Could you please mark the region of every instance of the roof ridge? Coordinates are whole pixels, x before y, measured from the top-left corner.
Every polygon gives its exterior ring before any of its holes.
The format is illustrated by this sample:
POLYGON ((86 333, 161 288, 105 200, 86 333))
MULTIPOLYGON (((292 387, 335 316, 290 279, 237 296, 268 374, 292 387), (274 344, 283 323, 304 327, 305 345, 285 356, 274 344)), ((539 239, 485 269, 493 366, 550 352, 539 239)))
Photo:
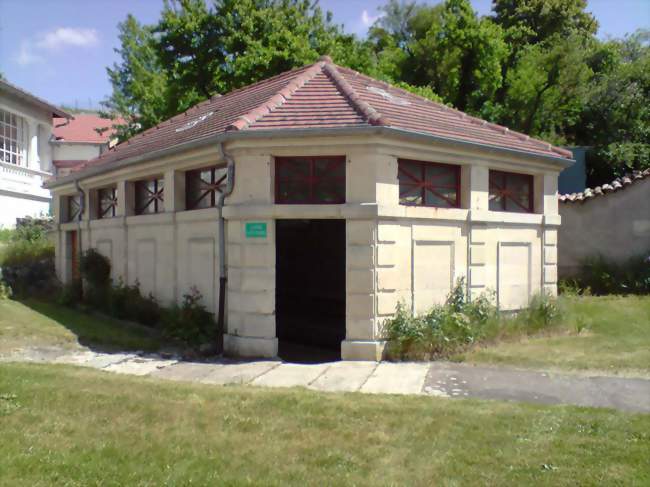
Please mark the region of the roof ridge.
POLYGON ((360 96, 342 75, 338 71, 338 66, 332 63, 327 62, 322 69, 328 77, 333 81, 341 93, 350 103, 371 125, 384 126, 389 126, 390 123, 388 119, 368 103, 362 100, 360 96))
POLYGON ((293 94, 305 85, 309 81, 313 79, 318 73, 322 71, 325 62, 319 60, 293 78, 279 91, 261 105, 239 117, 226 127, 226 131, 237 130, 243 130, 247 128, 264 116, 269 114, 282 105, 293 96, 293 94))
POLYGON ((581 202, 594 197, 608 194, 621 190, 641 180, 650 179, 650 169, 646 169, 642 171, 634 171, 605 184, 591 188, 586 188, 582 191, 577 193, 570 193, 559 195, 558 197, 561 202, 569 203, 574 202, 581 202))

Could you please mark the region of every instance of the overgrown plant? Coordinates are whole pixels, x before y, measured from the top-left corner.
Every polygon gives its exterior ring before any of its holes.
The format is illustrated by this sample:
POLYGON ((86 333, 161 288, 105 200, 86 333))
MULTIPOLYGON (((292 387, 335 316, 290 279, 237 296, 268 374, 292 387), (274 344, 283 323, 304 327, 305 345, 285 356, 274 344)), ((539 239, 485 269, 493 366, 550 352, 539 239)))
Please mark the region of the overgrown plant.
POLYGON ((554 326, 559 320, 560 310, 555 299, 545 294, 534 296, 528 308, 514 315, 499 314, 492 296, 482 295, 468 301, 465 292, 465 280, 460 278, 450 293, 444 305, 436 305, 424 314, 416 316, 402 303, 398 304, 395 315, 384 323, 384 331, 388 344, 387 350, 390 357, 402 359, 429 359, 450 356, 475 344, 492 340, 505 335, 533 334, 554 326))
POLYGON ((12 290, 14 295, 23 296, 45 295, 49 294, 59 285, 55 275, 54 262, 54 247, 47 237, 48 220, 32 219, 25 219, 20 221, 16 229, 11 231, 7 243, 3 245, 0 257, 0 264, 4 281, 12 290))
POLYGON ((201 345, 205 343, 214 342, 218 336, 217 327, 213 316, 202 303, 203 297, 196 287, 192 286, 189 293, 183 295, 183 301, 180 306, 176 305, 164 310, 162 314, 163 331, 166 336, 173 339, 180 340, 191 345, 201 345))
POLYGON ((634 294, 645 295, 650 294, 650 250, 643 254, 634 256, 623 262, 616 262, 601 256, 595 256, 583 260, 579 274, 571 279, 563 280, 560 284, 560 292, 568 294, 590 294, 599 295, 618 294, 623 295, 634 294))

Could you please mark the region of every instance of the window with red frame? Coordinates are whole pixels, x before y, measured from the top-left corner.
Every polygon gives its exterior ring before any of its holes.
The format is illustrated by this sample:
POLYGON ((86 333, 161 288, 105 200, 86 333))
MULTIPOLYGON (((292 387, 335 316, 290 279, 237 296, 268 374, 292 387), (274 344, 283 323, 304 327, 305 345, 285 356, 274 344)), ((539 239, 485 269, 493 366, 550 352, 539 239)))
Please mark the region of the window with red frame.
POLYGON ((460 166, 419 161, 399 159, 398 164, 398 172, 400 204, 412 206, 427 206, 449 208, 460 208, 460 166))
POLYGON ((164 180, 161 178, 157 178, 153 179, 135 181, 135 213, 139 215, 142 214, 150 214, 162 212, 164 211, 164 180))
POLYGON ((116 188, 103 188, 98 190, 97 194, 98 198, 97 218, 100 219, 104 218, 108 218, 116 216, 117 201, 116 188))
POLYGON ((226 184, 226 179, 227 175, 225 167, 216 167, 216 166, 186 172, 186 209, 190 210, 204 208, 215 207, 218 199, 226 184))
POLYGON ((336 204, 345 203, 345 156, 319 156, 317 157, 278 157, 275 161, 275 201, 279 204, 336 204))
POLYGON ((493 211, 501 211, 525 213, 531 213, 534 211, 533 202, 533 176, 521 174, 498 171, 492 170, 489 175, 489 209, 493 211))

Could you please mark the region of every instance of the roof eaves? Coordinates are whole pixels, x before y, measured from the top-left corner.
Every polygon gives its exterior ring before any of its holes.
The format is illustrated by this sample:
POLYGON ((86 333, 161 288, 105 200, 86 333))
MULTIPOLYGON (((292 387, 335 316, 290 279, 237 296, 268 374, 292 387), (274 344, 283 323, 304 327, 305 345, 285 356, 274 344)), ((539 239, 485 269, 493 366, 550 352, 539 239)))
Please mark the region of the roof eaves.
POLYGON ((0 80, 0 89, 8 92, 13 95, 23 99, 46 110, 51 111, 52 115, 63 118, 74 119, 73 115, 64 111, 48 102, 18 87, 4 80, 0 80))
POLYGON ((239 138, 274 138, 290 136, 314 136, 355 135, 370 134, 379 135, 383 134, 429 142, 437 142, 465 148, 478 149, 532 159, 550 163, 563 169, 573 164, 575 160, 566 158, 495 146, 396 128, 384 126, 356 126, 354 127, 320 128, 299 128, 256 130, 237 130, 229 131, 186 142, 182 144, 124 159, 112 163, 89 166, 79 171, 63 177, 48 181, 43 186, 47 188, 53 188, 93 176, 116 170, 129 165, 179 153, 184 151, 239 138))

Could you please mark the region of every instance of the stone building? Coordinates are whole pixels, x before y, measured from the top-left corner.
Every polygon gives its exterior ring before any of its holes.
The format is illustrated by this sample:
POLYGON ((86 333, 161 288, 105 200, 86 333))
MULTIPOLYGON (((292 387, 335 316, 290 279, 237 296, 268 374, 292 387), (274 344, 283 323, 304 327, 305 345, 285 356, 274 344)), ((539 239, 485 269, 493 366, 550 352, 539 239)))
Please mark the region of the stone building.
POLYGON ((57 270, 63 281, 69 280, 79 248, 95 247, 111 259, 113 275, 154 294, 162 303, 179 301, 192 285, 199 288, 209 309, 225 313, 225 351, 236 355, 274 357, 291 343, 332 348, 345 359, 378 360, 383 350, 381 326, 400 300, 419 312, 443 300, 458 278, 464 277, 470 297, 493 289, 502 310, 524 307, 535 292, 556 290, 558 209, 557 174, 571 163, 570 152, 475 118, 339 66, 325 56, 316 63, 210 99, 114 147, 67 176, 52 182, 57 220, 57 270))

